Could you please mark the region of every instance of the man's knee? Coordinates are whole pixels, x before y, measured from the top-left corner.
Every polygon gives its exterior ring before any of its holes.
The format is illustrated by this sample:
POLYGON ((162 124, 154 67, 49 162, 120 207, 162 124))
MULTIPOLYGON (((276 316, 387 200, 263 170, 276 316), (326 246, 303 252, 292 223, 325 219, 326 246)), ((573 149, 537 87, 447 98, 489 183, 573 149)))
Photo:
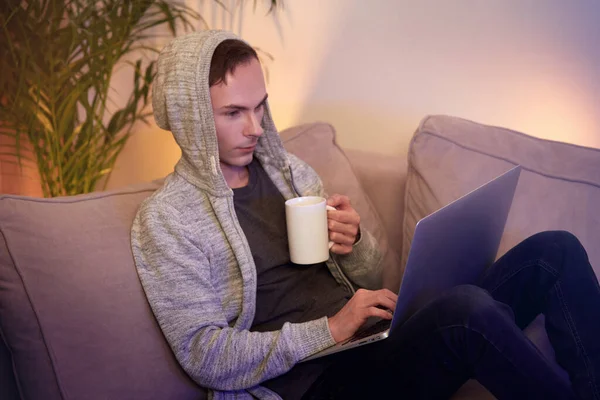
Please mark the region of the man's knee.
POLYGON ((438 321, 442 326, 455 326, 476 327, 486 323, 491 320, 495 320, 499 318, 505 319, 506 317, 513 318, 511 309, 507 306, 494 300, 492 296, 485 290, 479 287, 472 285, 460 285, 446 292, 435 301, 437 309, 438 321))
POLYGON ((565 250, 578 250, 582 248, 582 244, 576 236, 569 231, 561 230, 554 230, 550 231, 546 231, 540 232, 529 237, 526 241, 530 242, 534 245, 539 246, 543 248, 549 245, 555 245, 565 250))
POLYGON ((566 231, 553 231, 555 238, 554 242, 566 252, 571 253, 578 253, 582 252, 585 253, 583 246, 580 241, 575 235, 570 232, 566 231))
MULTIPOLYGON (((562 230, 556 230, 552 231, 544 231, 536 234, 525 240, 528 242, 532 252, 539 254, 539 258, 547 257, 553 254, 561 260, 563 260, 567 257, 573 257, 587 256, 586 252, 578 238, 570 232, 562 230)), ((557 263, 554 268, 559 268, 563 263, 557 263)))

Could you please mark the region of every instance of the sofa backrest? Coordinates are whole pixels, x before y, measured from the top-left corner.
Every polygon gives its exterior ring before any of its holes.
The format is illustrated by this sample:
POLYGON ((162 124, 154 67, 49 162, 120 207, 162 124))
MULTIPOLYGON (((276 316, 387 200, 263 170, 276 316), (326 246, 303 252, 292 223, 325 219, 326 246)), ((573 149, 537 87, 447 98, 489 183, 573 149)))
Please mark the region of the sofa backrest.
MULTIPOLYGON (((130 247, 130 227, 140 202, 160 186, 158 182, 132 186, 114 191, 62 198, 42 199, 17 196, 0 196, 0 373, 0 399, 12 399, 18 389, 23 399, 197 399, 206 397, 205 391, 192 382, 176 361, 151 312, 136 273, 130 247)), ((378 216, 360 185, 341 149, 335 143, 335 132, 328 124, 310 124, 284 131, 282 136, 289 150, 307 161, 321 174, 329 192, 348 194, 363 217, 364 224, 372 229, 382 242, 386 242, 378 216)))
POLYGON ((577 236, 585 247, 597 276, 600 276, 600 193, 600 150, 536 138, 504 128, 488 126, 455 117, 441 116, 432 116, 424 118, 412 139, 408 156, 409 166, 406 186, 402 259, 403 267, 406 262, 415 226, 418 220, 476 188, 518 164, 522 165, 522 170, 499 250, 498 257, 531 234, 546 230, 568 230, 577 236))

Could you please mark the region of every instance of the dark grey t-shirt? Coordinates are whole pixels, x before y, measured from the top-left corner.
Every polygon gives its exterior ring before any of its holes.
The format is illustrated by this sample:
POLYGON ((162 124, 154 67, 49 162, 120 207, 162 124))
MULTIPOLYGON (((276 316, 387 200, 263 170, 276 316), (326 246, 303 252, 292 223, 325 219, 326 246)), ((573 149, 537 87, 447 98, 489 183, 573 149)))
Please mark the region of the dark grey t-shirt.
MULTIPOLYGON (((299 265, 292 263, 289 256, 285 215, 285 200, 263 169, 258 161, 253 160, 249 167, 250 176, 248 186, 234 190, 234 204, 238 219, 248 241, 257 268, 257 292, 255 317, 251 331, 271 331, 280 329, 285 322, 303 322, 333 315, 339 311, 352 295, 335 281, 325 264, 299 265)), ((299 399, 302 395, 325 369, 329 362, 326 357, 309 362, 298 364, 289 373, 262 383, 267 387, 276 392, 285 399, 299 399)))

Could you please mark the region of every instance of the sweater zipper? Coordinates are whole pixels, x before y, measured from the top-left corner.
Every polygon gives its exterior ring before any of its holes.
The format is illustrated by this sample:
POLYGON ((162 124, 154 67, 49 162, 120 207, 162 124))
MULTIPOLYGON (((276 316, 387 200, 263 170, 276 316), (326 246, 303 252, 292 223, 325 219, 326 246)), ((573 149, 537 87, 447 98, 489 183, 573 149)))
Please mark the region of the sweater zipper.
POLYGON ((300 191, 296 188, 294 181, 292 169, 291 164, 288 167, 288 169, 290 173, 290 180, 292 192, 298 197, 301 197, 300 191))

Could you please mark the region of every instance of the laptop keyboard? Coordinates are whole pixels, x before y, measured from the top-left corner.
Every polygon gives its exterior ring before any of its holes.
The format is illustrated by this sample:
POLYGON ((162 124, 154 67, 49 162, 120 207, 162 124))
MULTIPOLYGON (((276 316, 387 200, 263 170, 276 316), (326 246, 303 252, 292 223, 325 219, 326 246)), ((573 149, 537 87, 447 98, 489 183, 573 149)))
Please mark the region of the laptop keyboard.
POLYGON ((354 336, 344 343, 344 345, 360 340, 372 335, 386 331, 391 326, 391 320, 386 320, 382 319, 373 325, 365 329, 357 331, 354 336))

